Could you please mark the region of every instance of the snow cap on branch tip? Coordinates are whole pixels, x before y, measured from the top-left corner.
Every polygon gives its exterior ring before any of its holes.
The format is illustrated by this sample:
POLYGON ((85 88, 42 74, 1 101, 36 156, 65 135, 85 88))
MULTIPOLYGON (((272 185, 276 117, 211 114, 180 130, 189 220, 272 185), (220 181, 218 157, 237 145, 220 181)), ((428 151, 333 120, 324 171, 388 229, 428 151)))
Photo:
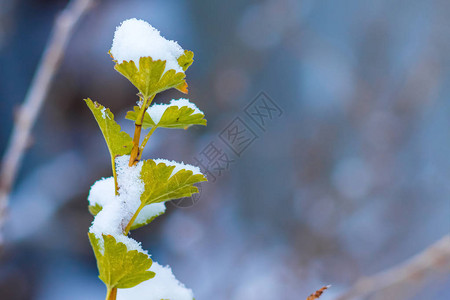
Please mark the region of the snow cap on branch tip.
POLYGON ((145 21, 134 18, 123 21, 116 29, 112 45, 110 52, 113 57, 118 63, 122 63, 124 61, 134 61, 139 70, 139 59, 142 57, 146 57, 150 56, 153 60, 161 60, 166 61, 166 70, 173 69, 177 72, 184 72, 177 60, 184 52, 184 51, 178 43, 174 41, 166 39, 160 35, 160 32, 145 21))

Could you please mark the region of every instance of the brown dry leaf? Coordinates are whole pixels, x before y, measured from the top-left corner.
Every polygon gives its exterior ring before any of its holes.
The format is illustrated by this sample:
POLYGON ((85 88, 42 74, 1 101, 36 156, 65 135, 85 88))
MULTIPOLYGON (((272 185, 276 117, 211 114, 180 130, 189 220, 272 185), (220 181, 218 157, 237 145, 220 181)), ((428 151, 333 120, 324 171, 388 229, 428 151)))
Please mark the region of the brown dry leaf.
POLYGON ((315 292, 309 296, 308 297, 306 300, 312 300, 319 299, 319 298, 323 293, 324 291, 330 287, 330 285, 326 286, 325 286, 315 292))

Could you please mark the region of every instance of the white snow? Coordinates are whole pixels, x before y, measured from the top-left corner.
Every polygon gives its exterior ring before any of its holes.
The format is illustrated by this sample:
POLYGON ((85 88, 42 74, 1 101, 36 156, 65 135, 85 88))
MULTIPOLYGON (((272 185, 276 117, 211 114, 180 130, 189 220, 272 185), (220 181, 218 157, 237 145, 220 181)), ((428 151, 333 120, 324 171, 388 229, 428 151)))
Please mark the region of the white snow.
POLYGON ((108 118, 109 120, 109 117, 106 113, 106 109, 104 106, 101 110, 102 115, 103 119, 104 119, 108 118))
POLYGON ((181 56, 184 52, 177 42, 166 39, 160 35, 160 32, 145 21, 133 18, 124 21, 116 29, 112 45, 110 52, 116 61, 120 62, 133 60, 139 69, 139 61, 140 57, 145 57, 150 56, 154 60, 166 60, 166 70, 173 69, 177 72, 184 72, 178 63, 177 58, 181 56))
MULTIPOLYGON (((100 204, 103 208, 95 217, 89 232, 94 233, 96 237, 100 240, 101 251, 105 251, 103 247, 104 241, 101 235, 112 235, 117 241, 125 244, 128 250, 136 250, 149 256, 147 251, 143 250, 140 243, 130 237, 123 235, 123 230, 140 204, 140 197, 144 190, 144 183, 141 178, 141 173, 143 162, 139 162, 136 166, 128 167, 129 156, 120 156, 115 159, 117 178, 119 190, 119 195, 115 195, 114 184, 114 177, 100 179, 92 186, 88 198, 90 205, 100 204)), ((118 300, 132 300, 136 299, 151 300, 169 299, 172 300, 193 300, 193 291, 187 288, 175 278, 169 266, 164 267, 154 262, 149 270, 155 272, 155 277, 140 284, 132 288, 118 290, 118 300)), ((141 223, 152 217, 159 215, 164 212, 166 208, 164 203, 156 203, 144 207, 134 222, 141 223)), ((165 160, 157 160, 168 165, 175 165, 179 169, 190 169, 197 172, 201 172, 198 168, 191 166, 165 160)))
POLYGON ((141 224, 143 223, 147 220, 160 215, 164 213, 166 209, 165 204, 166 203, 155 203, 147 205, 140 211, 134 222, 134 224, 141 224))
MULTIPOLYGON (((120 156, 115 159, 117 178, 119 190, 119 195, 115 195, 114 184, 114 177, 103 178, 95 183, 91 188, 88 198, 90 205, 100 204, 103 208, 95 217, 89 232, 94 233, 96 237, 100 239, 100 251, 104 251, 104 241, 101 235, 112 235, 117 241, 125 244, 128 250, 136 250, 149 256, 147 251, 143 250, 140 243, 130 237, 123 235, 123 230, 140 204, 140 197, 144 190, 144 183, 141 178, 141 173, 143 162, 139 162, 136 166, 128 167, 129 156, 120 156)), ((169 299, 172 300, 193 300, 193 291, 187 288, 175 278, 169 266, 164 267, 154 262, 149 270, 155 272, 155 277, 140 284, 132 288, 118 290, 118 300, 132 300, 136 299, 151 300, 169 299)), ((156 203, 144 207, 134 222, 141 223, 152 217, 159 215, 164 212, 166 208, 164 203, 156 203)), ((201 171, 196 167, 159 159, 158 162, 163 162, 169 165, 176 165, 176 170, 183 169, 189 169, 199 173, 201 171)))
MULTIPOLYGON (((110 201, 116 201, 115 197, 114 182, 114 177, 109 177, 107 178, 103 178, 94 183, 90 190, 89 196, 88 197, 89 205, 96 206, 94 205, 98 204, 104 208, 110 201)), ((164 203, 154 203, 144 207, 140 212, 136 218, 134 224, 141 224, 150 218, 158 216, 165 212, 166 208, 164 203)))
POLYGON ((121 242, 126 245, 126 246, 129 251, 136 250, 142 253, 148 254, 147 251, 143 250, 140 243, 133 239, 124 235, 123 234, 123 226, 121 225, 124 218, 124 213, 126 210, 121 202, 116 199, 110 203, 103 208, 95 217, 91 227, 90 226, 89 232, 94 233, 96 237, 100 239, 99 243, 102 248, 103 246, 103 240, 102 235, 112 235, 117 242, 121 242))
POLYGON ((150 269, 151 271, 155 272, 155 277, 149 280, 143 282, 133 288, 123 289, 118 289, 117 300, 159 300, 163 299, 178 300, 192 300, 194 297, 192 290, 187 288, 175 278, 169 266, 163 267, 154 261, 150 269))
POLYGON ((153 161, 157 164, 162 163, 166 164, 168 166, 175 166, 175 167, 172 172, 170 177, 171 177, 177 173, 179 171, 183 169, 192 171, 193 173, 193 175, 202 174, 202 173, 199 167, 187 164, 184 164, 184 162, 178 163, 180 162, 170 161, 166 159, 154 159, 153 161))
POLYGON ((167 109, 172 106, 176 106, 179 108, 186 106, 194 110, 195 111, 191 114, 204 114, 195 104, 184 98, 179 98, 181 99, 175 100, 176 99, 171 100, 170 104, 152 104, 147 111, 154 123, 157 125, 160 121, 163 115, 166 110, 167 109))
POLYGON ((141 171, 143 164, 142 160, 134 166, 130 167, 128 166, 130 157, 129 155, 123 155, 125 156, 120 156, 115 159, 116 167, 117 178, 119 190, 119 196, 120 200, 126 204, 128 211, 132 214, 135 212, 141 203, 140 198, 141 194, 143 193, 145 188, 144 183, 141 178, 141 171))
POLYGON ((103 207, 113 199, 115 198, 114 177, 109 177, 107 178, 103 178, 95 182, 92 186, 89 193, 88 197, 89 205, 94 206, 98 204, 103 207))
POLYGON ((138 250, 139 252, 146 253, 138 242, 131 238, 123 235, 123 231, 140 204, 140 197, 144 190, 144 184, 139 176, 142 168, 143 162, 138 163, 136 166, 128 167, 129 156, 120 156, 115 159, 116 166, 117 178, 119 189, 119 195, 114 195, 114 181, 109 178, 103 179, 95 183, 91 189, 89 197, 90 203, 98 203, 104 207, 95 217, 89 232, 94 233, 103 243, 102 234, 111 235, 115 238, 117 242, 121 242, 125 244, 128 250, 138 250), (111 186, 112 184, 113 196, 111 199, 111 186))
POLYGON ((166 104, 154 104, 148 108, 147 113, 148 113, 150 117, 156 125, 159 123, 165 111, 168 107, 168 105, 166 104))

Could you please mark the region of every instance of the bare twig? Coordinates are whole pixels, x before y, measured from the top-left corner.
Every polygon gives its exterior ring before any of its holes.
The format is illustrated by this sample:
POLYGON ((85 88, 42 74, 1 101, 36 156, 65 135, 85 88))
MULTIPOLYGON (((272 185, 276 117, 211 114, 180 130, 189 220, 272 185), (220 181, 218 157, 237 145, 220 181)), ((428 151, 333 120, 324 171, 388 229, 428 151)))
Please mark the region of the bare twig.
POLYGON ((325 291, 326 290, 331 286, 329 285, 327 286, 325 286, 313 293, 309 296, 308 297, 306 300, 315 300, 320 298, 321 296, 325 291))
POLYGON ((447 235, 423 251, 404 263, 388 270, 369 277, 359 279, 352 288, 338 298, 338 300, 364 299, 369 296, 390 288, 402 285, 408 283, 412 283, 416 285, 425 279, 429 273, 436 272, 441 270, 445 272, 450 272, 450 235, 447 235))
POLYGON ((1 232, 6 218, 6 214, 9 198, 9 194, 14 182, 28 144, 30 139, 30 133, 46 97, 49 88, 62 59, 67 45, 74 28, 80 19, 92 6, 95 0, 71 0, 66 7, 57 17, 54 24, 51 35, 25 98, 24 102, 17 115, 11 136, 3 158, 0 174, 0 245, 3 241, 1 232))

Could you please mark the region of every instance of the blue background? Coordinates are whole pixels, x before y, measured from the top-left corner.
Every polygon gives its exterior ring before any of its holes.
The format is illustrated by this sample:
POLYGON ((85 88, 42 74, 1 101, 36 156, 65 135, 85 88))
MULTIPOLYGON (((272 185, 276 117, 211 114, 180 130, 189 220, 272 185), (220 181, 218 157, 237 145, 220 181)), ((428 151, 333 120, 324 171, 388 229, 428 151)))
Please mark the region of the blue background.
MULTIPOLYGON (((194 290, 197 300, 305 299, 308 294, 326 284, 334 285, 322 298, 332 300, 360 277, 382 271, 406 260, 450 231, 450 2, 443 0, 370 0, 317 1, 273 0, 257 1, 110 0, 98 2, 76 29, 33 132, 33 144, 27 153, 12 195, 7 233, 8 246, 3 251, 0 269, 0 295, 2 299, 104 299, 104 286, 97 278, 95 261, 86 234, 92 220, 85 201, 91 184, 101 177, 111 175, 107 148, 92 116, 82 99, 89 97, 111 108, 125 130, 132 134, 132 123, 123 118, 137 100, 135 88, 115 70, 108 54, 115 29, 123 20, 134 17, 144 19, 160 30, 163 35, 195 53, 195 62, 188 71, 189 97, 206 115, 209 126, 184 130, 158 130, 152 138, 143 157, 191 162, 211 141, 236 160, 215 181, 203 184, 201 194, 192 207, 182 208, 167 204, 168 212, 150 225, 132 233, 160 264, 170 264, 178 279, 194 290), (258 136, 237 158, 218 137, 237 116, 258 136), (245 108, 263 90, 284 112, 259 128, 245 113, 245 108)), ((0 4, 0 149, 4 151, 13 123, 13 111, 22 102, 50 32, 55 17, 67 1, 3 0, 0 4)), ((450 274, 440 273, 420 285, 414 282, 395 290, 395 297, 385 291, 367 299, 442 299, 450 297, 450 274)), ((184 96, 176 90, 160 94, 155 101, 161 103, 184 96)))

